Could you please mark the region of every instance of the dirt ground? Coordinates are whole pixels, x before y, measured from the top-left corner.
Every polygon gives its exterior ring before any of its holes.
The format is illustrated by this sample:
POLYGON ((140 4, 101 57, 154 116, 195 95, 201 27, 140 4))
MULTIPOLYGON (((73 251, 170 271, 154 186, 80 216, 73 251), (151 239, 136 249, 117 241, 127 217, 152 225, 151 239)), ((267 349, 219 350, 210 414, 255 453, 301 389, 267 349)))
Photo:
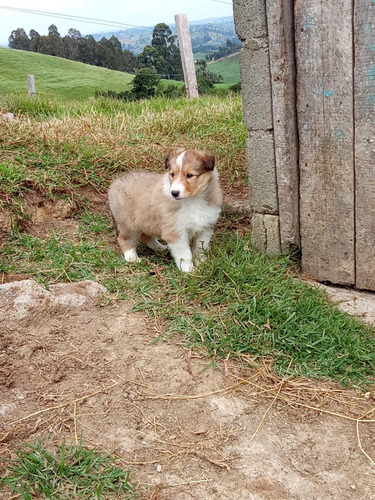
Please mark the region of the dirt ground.
POLYGON ((1 327, 0 365, 1 369, 0 404, 2 457, 9 457, 14 447, 42 436, 48 436, 51 444, 60 443, 63 435, 74 441, 82 435, 85 443, 107 451, 114 450, 121 459, 121 464, 131 469, 131 480, 138 485, 142 498, 183 500, 188 499, 371 499, 375 490, 375 469, 364 453, 372 455, 375 448, 374 422, 357 423, 359 418, 373 419, 374 402, 371 395, 342 390, 331 385, 300 380, 280 380, 273 375, 266 363, 246 369, 244 361, 221 363, 221 369, 212 367, 202 353, 186 350, 178 339, 154 342, 163 325, 130 311, 130 304, 124 303, 102 307, 87 303, 83 308, 67 310, 46 309, 19 320, 17 324, 3 320, 1 327))
POLYGON ((224 361, 213 367, 204 354, 183 348, 182 335, 166 341, 154 341, 164 328, 159 321, 131 311, 131 304, 123 302, 100 307, 91 300, 78 307, 74 304, 52 305, 14 319, 10 314, 0 319, 0 458, 9 458, 16 447, 40 437, 48 437, 50 445, 59 444, 64 436, 75 442, 82 436, 85 444, 116 453, 121 465, 131 470, 131 482, 136 484, 141 498, 152 500, 198 500, 367 499, 374 498, 375 484, 375 393, 345 390, 330 383, 276 378, 268 362, 253 364, 250 359, 224 361))

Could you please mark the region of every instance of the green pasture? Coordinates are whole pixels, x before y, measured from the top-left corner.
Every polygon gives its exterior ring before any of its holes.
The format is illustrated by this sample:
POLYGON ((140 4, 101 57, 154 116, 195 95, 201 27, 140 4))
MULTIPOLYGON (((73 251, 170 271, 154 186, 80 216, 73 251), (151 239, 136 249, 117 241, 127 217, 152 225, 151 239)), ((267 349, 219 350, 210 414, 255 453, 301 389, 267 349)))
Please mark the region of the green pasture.
POLYGON ((121 92, 130 89, 128 85, 134 77, 129 74, 89 65, 53 56, 39 54, 31 52, 0 48, 0 93, 10 93, 27 92, 27 75, 35 75, 36 92, 49 97, 58 96, 77 99, 84 99, 95 94, 96 90, 121 92))

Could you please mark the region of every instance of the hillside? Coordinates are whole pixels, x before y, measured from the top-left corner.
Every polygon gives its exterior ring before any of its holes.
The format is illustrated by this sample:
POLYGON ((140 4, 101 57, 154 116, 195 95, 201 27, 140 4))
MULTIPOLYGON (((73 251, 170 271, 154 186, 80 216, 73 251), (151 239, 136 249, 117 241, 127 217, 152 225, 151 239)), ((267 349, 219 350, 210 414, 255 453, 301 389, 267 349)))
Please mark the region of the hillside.
POLYGON ((233 85, 240 81, 240 68, 239 63, 241 54, 237 53, 221 59, 217 61, 209 63, 207 67, 209 71, 213 71, 221 74, 225 83, 233 85))
MULTIPOLYGON (((233 17, 223 17, 189 22, 190 32, 192 43, 194 53, 201 52, 206 53, 219 47, 225 44, 227 39, 238 43, 238 38, 235 31, 233 17)), ((151 43, 152 35, 154 26, 142 28, 131 28, 124 30, 99 33, 92 36, 98 41, 103 37, 109 38, 113 35, 120 40, 123 48, 137 54, 143 51, 144 46, 151 43)), ((176 28, 175 24, 169 24, 173 34, 176 34, 176 28)))
POLYGON ((49 94, 78 99, 86 98, 94 94, 96 90, 106 91, 111 90, 118 92, 128 90, 127 85, 132 81, 133 76, 129 74, 97 67, 52 56, 4 48, 0 48, 0 66, 2 70, 0 74, 0 93, 27 92, 27 75, 32 73, 35 77, 37 93, 49 94))

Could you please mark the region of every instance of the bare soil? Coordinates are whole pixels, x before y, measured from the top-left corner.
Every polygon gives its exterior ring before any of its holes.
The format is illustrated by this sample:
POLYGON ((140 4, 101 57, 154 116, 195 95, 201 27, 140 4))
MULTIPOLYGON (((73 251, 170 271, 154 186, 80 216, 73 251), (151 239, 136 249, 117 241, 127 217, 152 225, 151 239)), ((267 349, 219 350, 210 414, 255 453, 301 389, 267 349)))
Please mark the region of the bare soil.
POLYGON ((183 335, 164 341, 155 341, 165 326, 156 318, 152 319, 131 311, 132 304, 120 302, 102 307, 87 303, 81 309, 59 310, 48 308, 19 321, 4 320, 0 326, 0 458, 9 458, 16 447, 40 437, 48 437, 50 446, 60 443, 64 437, 75 442, 82 436, 86 445, 117 453, 121 465, 131 470, 131 481, 136 484, 142 499, 195 500, 366 499, 375 498, 375 460, 374 394, 340 388, 329 382, 277 378, 273 373, 271 362, 253 363, 251 359, 227 360, 213 366, 203 353, 185 349, 182 341, 183 335))

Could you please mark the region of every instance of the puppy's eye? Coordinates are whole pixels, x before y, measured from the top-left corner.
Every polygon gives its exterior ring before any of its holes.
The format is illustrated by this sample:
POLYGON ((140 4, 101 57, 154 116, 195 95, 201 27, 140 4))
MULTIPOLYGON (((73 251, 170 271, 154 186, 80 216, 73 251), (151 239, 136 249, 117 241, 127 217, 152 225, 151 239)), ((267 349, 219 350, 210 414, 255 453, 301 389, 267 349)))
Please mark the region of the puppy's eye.
POLYGON ((188 178, 192 178, 193 176, 193 174, 189 173, 185 176, 188 178))
POLYGON ((172 172, 169 174, 171 175, 169 176, 173 178, 175 174, 172 172))

